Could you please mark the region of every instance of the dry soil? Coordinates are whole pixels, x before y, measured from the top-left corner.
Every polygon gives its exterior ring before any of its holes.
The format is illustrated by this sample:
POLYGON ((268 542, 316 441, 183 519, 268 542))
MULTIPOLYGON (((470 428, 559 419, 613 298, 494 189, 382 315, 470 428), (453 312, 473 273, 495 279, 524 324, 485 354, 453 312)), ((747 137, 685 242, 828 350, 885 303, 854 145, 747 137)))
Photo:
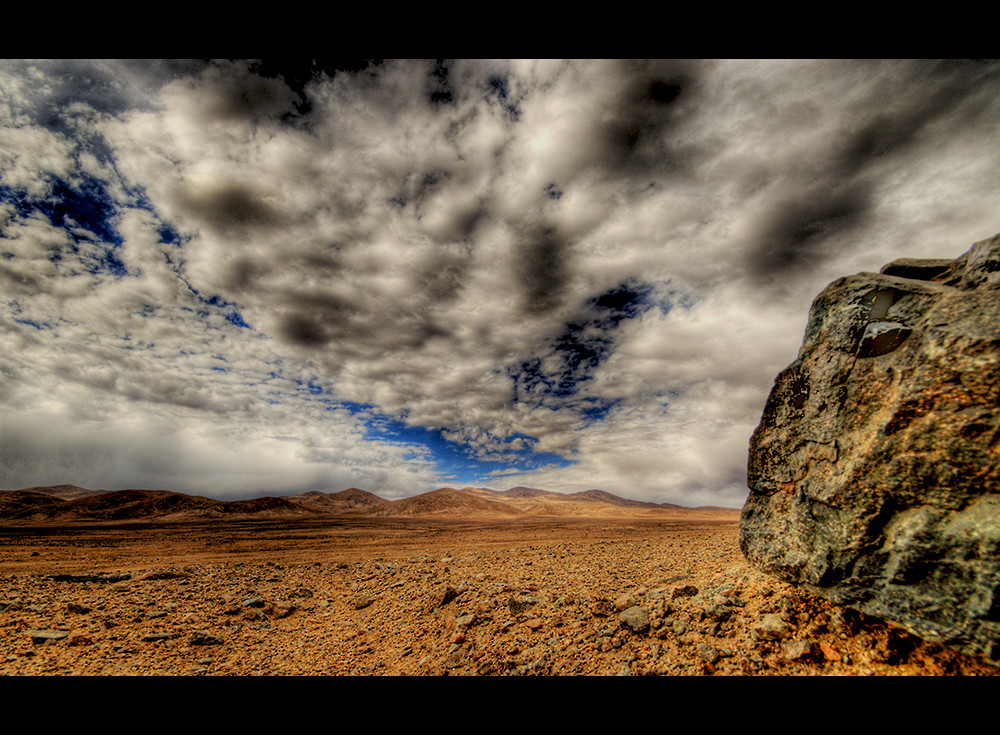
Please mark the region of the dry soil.
POLYGON ((348 520, 108 525, 0 528, 0 675, 157 675, 178 676, 317 675, 546 676, 675 675, 998 675, 995 668, 775 581, 749 568, 737 547, 737 522, 590 519, 507 522, 348 520))

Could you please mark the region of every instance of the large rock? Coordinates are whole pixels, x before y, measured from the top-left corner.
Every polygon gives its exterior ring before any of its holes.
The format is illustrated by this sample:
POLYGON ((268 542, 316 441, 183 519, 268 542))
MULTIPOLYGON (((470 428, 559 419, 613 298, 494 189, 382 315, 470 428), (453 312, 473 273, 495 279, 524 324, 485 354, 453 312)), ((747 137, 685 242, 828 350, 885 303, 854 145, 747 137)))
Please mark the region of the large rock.
POLYGON ((750 445, 748 480, 751 492, 741 515, 740 543, 747 560, 759 569, 838 602, 896 623, 927 639, 1000 663, 1000 238, 982 241, 956 260, 897 260, 876 273, 863 273, 833 282, 814 301, 798 358, 778 376, 750 445))

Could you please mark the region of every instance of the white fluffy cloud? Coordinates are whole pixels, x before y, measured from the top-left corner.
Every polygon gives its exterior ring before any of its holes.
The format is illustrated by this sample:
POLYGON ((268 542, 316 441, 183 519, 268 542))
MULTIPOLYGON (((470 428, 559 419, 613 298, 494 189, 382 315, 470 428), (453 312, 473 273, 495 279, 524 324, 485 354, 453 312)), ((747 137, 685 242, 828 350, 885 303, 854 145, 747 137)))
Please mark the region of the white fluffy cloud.
POLYGON ((5 63, 0 66, 0 347, 0 398, 6 432, 3 486, 61 482, 163 487, 221 495, 357 485, 392 497, 424 491, 447 480, 537 485, 559 490, 601 489, 660 502, 739 505, 745 496, 746 446, 775 374, 795 356, 811 299, 832 279, 904 256, 953 257, 997 230, 998 67, 972 62, 720 61, 525 61, 387 62, 351 68, 275 66, 265 63, 5 63), (483 458, 506 458, 511 466, 483 465, 483 458))

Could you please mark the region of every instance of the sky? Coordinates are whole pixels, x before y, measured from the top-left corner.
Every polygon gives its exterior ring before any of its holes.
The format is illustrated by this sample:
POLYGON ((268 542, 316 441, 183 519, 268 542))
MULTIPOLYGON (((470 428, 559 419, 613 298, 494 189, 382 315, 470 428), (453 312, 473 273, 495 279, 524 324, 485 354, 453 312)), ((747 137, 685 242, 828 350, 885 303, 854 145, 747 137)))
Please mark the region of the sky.
POLYGON ((283 58, 254 60, 0 60, 0 489, 67 483, 98 489, 163 489, 228 499, 358 487, 394 500, 445 486, 537 487, 564 493, 596 488, 639 500, 692 506, 744 504, 748 444, 777 373, 796 358, 812 299, 836 277, 877 269, 897 257, 953 257, 1000 231, 1000 63, 979 61, 717 60, 377 60, 283 58))

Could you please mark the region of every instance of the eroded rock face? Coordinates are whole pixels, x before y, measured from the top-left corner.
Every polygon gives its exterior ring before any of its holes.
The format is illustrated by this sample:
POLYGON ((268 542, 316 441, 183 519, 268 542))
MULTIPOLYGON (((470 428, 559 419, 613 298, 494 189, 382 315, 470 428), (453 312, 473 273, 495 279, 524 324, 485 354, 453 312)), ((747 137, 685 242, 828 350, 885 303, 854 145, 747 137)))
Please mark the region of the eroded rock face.
POLYGON ((1000 234, 953 260, 897 260, 875 273, 860 273, 834 282, 814 300, 799 357, 778 376, 750 445, 748 481, 751 491, 741 518, 741 548, 749 562, 762 570, 836 601, 901 625, 918 635, 1000 663, 1000 234))

